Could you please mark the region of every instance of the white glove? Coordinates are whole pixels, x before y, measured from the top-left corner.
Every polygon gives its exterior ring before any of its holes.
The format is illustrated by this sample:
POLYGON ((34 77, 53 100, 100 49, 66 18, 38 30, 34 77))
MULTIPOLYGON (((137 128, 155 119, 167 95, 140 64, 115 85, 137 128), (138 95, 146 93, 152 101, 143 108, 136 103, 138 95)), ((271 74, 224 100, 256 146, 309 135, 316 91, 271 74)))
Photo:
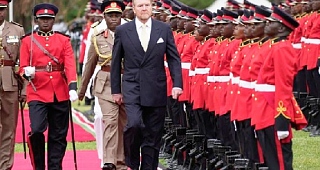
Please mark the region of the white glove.
POLYGON ((23 68, 24 70, 24 74, 28 77, 34 78, 35 74, 35 67, 28 66, 23 68))
POLYGON ((75 90, 71 90, 70 89, 69 94, 70 98, 69 96, 70 101, 74 102, 74 101, 78 100, 78 95, 76 91, 75 90))
POLYGON ((318 73, 320 74, 320 66, 318 69, 318 73))
POLYGON ((289 131, 277 131, 277 135, 279 140, 283 139, 289 136, 289 131))

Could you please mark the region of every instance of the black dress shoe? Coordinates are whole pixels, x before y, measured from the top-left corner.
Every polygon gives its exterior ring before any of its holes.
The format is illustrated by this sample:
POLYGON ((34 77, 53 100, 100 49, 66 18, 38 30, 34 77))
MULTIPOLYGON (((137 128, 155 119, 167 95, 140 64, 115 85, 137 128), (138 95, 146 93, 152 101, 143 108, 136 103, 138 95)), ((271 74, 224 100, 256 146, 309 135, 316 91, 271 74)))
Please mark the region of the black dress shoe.
POLYGON ((103 167, 102 166, 102 170, 116 170, 116 166, 114 164, 110 163, 105 163, 103 167))
POLYGON ((309 135, 311 137, 319 137, 320 135, 320 128, 317 129, 312 131, 311 131, 309 135))

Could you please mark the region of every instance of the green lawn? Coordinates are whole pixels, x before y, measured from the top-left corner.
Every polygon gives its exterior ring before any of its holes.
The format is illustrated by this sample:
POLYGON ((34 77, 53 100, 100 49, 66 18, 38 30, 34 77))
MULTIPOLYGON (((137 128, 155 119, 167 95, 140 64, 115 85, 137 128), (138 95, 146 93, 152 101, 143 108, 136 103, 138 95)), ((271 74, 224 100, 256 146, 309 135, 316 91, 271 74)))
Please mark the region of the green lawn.
MULTIPOLYGON (((297 170, 320 170, 320 137, 309 137, 309 133, 308 133, 301 131, 295 131, 294 134, 293 144, 294 162, 294 169, 297 170)), ((95 150, 96 148, 95 142, 77 142, 76 145, 76 149, 79 150, 95 150)), ((79 106, 77 101, 76 102, 72 104, 77 110, 82 111, 86 111, 90 109, 90 106, 84 106, 83 102, 80 102, 79 106)), ((22 144, 16 144, 15 151, 18 152, 23 152, 23 149, 22 144)), ((67 149, 72 151, 72 144, 68 143, 67 149)), ((165 164, 165 160, 160 160, 160 163, 165 164)))

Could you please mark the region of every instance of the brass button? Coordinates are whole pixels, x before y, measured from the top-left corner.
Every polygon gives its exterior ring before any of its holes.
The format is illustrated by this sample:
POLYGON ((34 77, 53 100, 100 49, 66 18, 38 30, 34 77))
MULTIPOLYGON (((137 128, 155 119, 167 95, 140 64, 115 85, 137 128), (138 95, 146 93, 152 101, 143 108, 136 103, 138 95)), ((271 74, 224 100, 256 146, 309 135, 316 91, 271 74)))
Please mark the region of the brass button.
POLYGON ((48 45, 50 44, 45 44, 46 47, 50 46, 48 45))
POLYGON ((51 79, 54 77, 50 76, 50 80, 51 79))

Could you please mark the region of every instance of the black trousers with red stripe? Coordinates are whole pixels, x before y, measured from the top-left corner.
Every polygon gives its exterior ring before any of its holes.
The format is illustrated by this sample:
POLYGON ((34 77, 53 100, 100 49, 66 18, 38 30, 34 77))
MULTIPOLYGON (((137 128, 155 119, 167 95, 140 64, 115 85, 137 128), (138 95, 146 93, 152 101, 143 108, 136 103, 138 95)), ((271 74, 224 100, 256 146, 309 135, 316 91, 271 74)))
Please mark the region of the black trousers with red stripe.
POLYGON ((279 140, 277 139, 276 132, 274 126, 270 126, 266 128, 261 130, 257 130, 256 133, 263 152, 265 163, 269 168, 271 170, 293 170, 292 163, 293 163, 292 142, 291 140, 289 143, 283 143, 279 140))
MULTIPOLYGON (((68 130, 69 122, 69 100, 65 101, 57 101, 56 97, 54 97, 54 102, 49 103, 45 103, 40 101, 32 101, 28 103, 29 108, 29 112, 31 132, 30 140, 31 144, 34 144, 33 149, 33 153, 35 157, 44 157, 44 151, 45 143, 43 134, 48 128, 48 135, 47 152, 48 158, 47 160, 48 164, 47 166, 49 170, 58 170, 62 169, 62 163, 65 153, 67 145, 67 141, 66 139, 68 130)), ((37 170, 44 170, 44 162, 34 162, 37 170), (38 165, 42 166, 39 169, 38 165)), ((44 161, 44 159, 35 159, 40 161, 44 161)))

